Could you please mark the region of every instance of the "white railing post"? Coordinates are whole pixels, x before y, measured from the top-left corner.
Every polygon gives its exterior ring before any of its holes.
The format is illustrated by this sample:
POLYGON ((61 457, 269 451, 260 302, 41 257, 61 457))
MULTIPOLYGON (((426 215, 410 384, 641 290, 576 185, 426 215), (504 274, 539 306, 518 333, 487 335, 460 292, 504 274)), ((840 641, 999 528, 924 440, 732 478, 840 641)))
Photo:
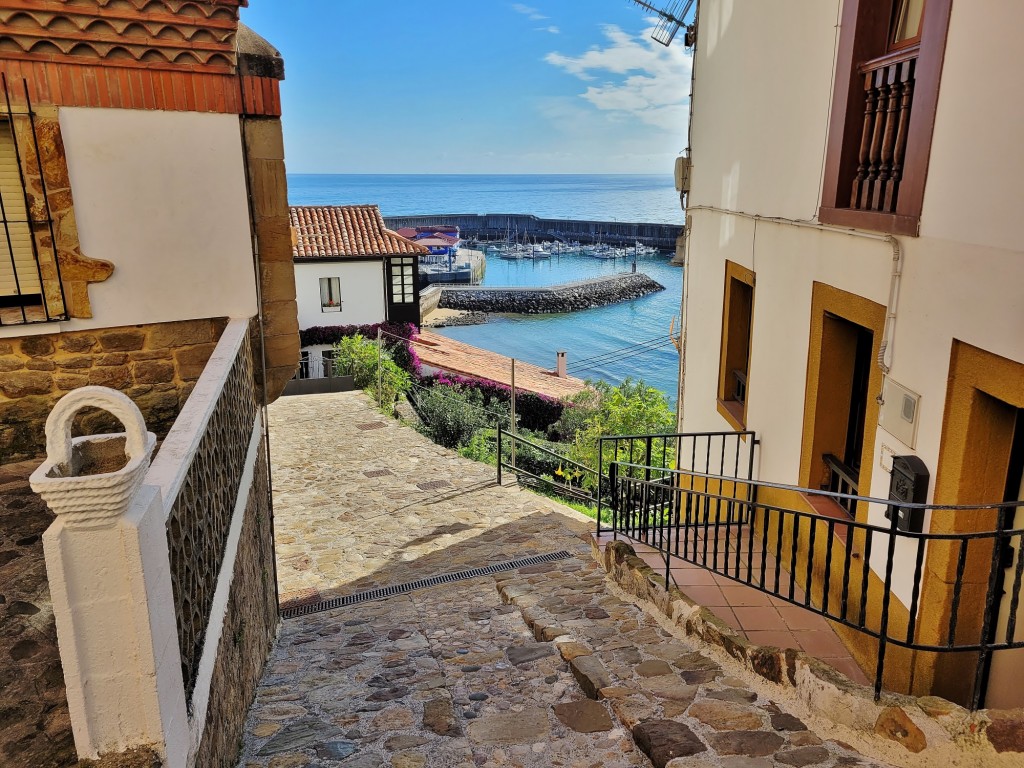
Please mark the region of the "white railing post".
POLYGON ((142 485, 156 441, 135 404, 122 393, 102 387, 83 387, 68 394, 55 406, 46 423, 47 459, 30 477, 31 484, 57 516, 42 538, 75 742, 79 757, 90 758, 148 745, 161 755, 167 768, 184 766, 188 751, 188 722, 180 663, 163 502, 159 488, 142 485), (126 433, 70 438, 73 417, 86 406, 108 410, 124 424, 126 433))

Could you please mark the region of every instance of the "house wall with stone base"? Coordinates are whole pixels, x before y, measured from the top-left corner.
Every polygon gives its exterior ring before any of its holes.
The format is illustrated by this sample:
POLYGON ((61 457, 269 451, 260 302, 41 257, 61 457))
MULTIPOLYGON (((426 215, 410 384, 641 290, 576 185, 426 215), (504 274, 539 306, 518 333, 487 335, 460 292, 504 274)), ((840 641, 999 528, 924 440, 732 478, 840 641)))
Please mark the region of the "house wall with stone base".
MULTIPOLYGON (((212 353, 226 321, 222 318, 139 325, 7 339, 0 339, 0 463, 39 456, 44 448, 44 423, 57 400, 67 392, 85 385, 103 385, 123 391, 139 406, 150 429, 162 438, 169 430, 212 353)), ((80 433, 122 430, 107 414, 85 413, 76 424, 80 433)))

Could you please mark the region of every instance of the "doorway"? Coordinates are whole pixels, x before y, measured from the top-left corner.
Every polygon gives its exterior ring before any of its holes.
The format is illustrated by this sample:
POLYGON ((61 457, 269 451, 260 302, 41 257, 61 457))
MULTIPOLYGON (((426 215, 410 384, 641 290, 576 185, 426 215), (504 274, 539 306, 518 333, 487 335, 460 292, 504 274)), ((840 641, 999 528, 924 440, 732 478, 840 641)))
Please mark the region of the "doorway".
MULTIPOLYGON (((1024 649, 1012 649, 994 652, 984 672, 985 679, 983 706, 994 708, 1012 708, 1024 706, 1024 690, 1019 683, 1024 676, 1024 649)), ((1001 588, 997 598, 998 602, 997 619, 989 640, 995 642, 1006 642, 1012 611, 1015 615, 1012 640, 1019 640, 1024 632, 1024 600, 1013 600, 1017 570, 1024 555, 1021 536, 1007 542, 1000 554, 1001 588)), ((1024 501, 1024 409, 1016 409, 1014 421, 1014 433, 1009 458, 1004 501, 1024 501)), ((1018 506, 1002 510, 998 524, 1000 530, 1019 530, 1024 528, 1024 507, 1018 506)))

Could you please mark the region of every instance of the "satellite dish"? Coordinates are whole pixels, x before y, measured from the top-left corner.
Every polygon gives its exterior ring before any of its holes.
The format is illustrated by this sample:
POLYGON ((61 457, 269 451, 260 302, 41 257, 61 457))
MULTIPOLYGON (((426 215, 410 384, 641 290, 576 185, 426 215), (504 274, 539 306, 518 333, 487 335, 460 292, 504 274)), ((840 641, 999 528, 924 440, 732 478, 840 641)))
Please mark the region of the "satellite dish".
POLYGON ((631 0, 636 4, 657 14, 660 18, 659 23, 652 34, 652 39, 665 46, 669 46, 681 28, 686 27, 685 18, 694 4, 694 0, 668 0, 661 9, 643 0, 631 0))

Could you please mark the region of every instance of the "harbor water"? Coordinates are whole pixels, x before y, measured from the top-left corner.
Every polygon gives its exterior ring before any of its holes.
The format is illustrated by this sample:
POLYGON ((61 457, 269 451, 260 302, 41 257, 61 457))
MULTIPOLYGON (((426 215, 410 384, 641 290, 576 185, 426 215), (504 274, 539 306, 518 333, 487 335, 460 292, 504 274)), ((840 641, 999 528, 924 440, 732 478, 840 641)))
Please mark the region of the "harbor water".
MULTIPOLYGON (((498 211, 564 218, 680 223, 682 216, 670 176, 311 176, 289 176, 290 203, 308 205, 379 204, 383 215, 411 215, 425 213, 480 213, 498 211)), ((665 286, 666 290, 639 299, 573 313, 542 315, 492 315, 486 324, 438 329, 439 333, 461 341, 548 368, 554 368, 557 350, 567 351, 569 374, 582 378, 601 379, 617 384, 627 377, 640 378, 665 394, 674 407, 678 374, 678 354, 667 338, 672 320, 679 315, 683 275, 681 268, 670 264, 671 254, 639 255, 636 268, 665 286)), ((546 286, 631 270, 632 257, 603 260, 579 254, 552 255, 548 260, 506 260, 489 252, 483 285, 546 286)))

